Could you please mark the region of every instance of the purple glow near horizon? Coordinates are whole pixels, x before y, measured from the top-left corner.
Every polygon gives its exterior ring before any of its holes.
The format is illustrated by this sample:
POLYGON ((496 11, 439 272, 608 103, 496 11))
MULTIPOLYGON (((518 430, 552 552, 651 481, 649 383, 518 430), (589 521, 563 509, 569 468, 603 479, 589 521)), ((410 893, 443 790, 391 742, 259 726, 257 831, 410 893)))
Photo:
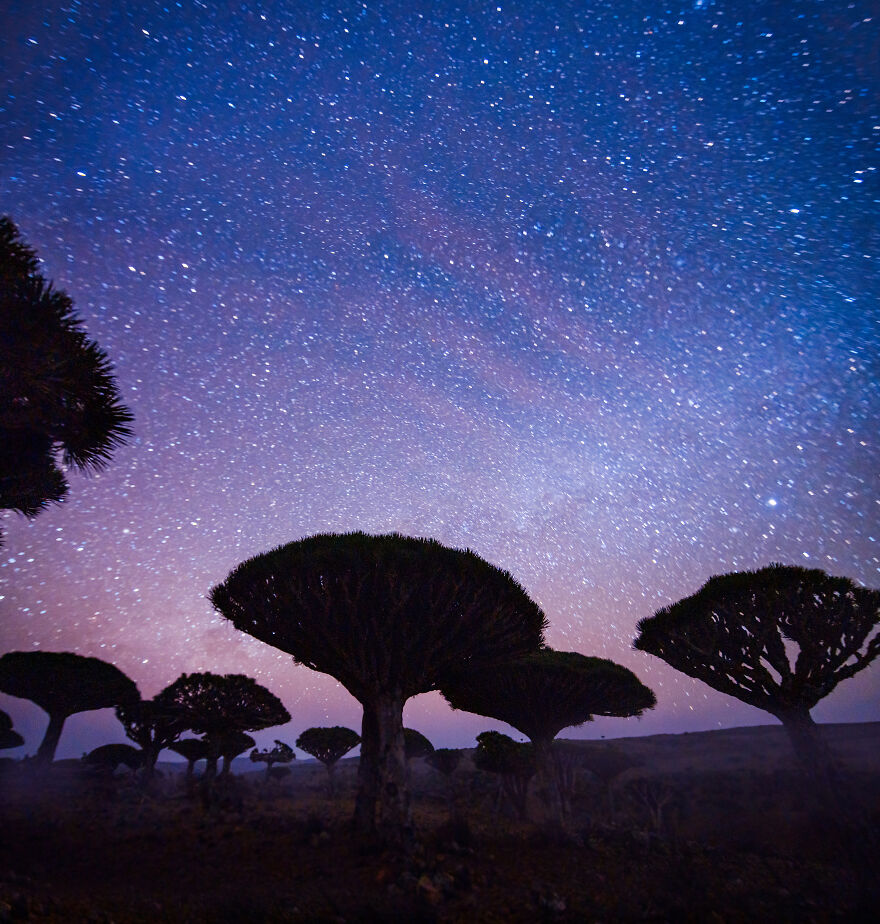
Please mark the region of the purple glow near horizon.
MULTIPOLYGON (((0 567, 0 649, 70 650, 111 660, 151 695, 185 671, 246 672, 281 697, 294 720, 256 735, 261 746, 314 725, 359 725, 360 708, 338 683, 235 631, 213 613, 205 594, 245 557, 318 531, 398 531, 473 550, 512 573, 547 612, 551 646, 619 660, 656 691, 659 707, 640 720, 596 720, 570 736, 647 734, 770 722, 768 716, 712 691, 630 648, 637 620, 696 590, 713 574, 781 562, 821 568, 878 587, 879 354, 876 251, 877 27, 869 4, 620 3, 279 3, 135 5, 88 1, 17 4, 0 36, 3 134, 0 211, 11 216, 114 363, 123 397, 135 414, 136 437, 99 477, 72 476, 70 499, 31 522, 6 513, 0 567)), ((471 746, 475 733, 500 724, 451 711, 432 693, 409 702, 404 719, 440 746, 471 746)), ((814 712, 823 721, 880 720, 880 670, 846 682, 814 712)), ((60 758, 124 735, 109 712, 75 716, 61 740, 60 758)), ((28 745, 7 755, 35 751, 46 717, 30 703, 0 696, 28 745)))

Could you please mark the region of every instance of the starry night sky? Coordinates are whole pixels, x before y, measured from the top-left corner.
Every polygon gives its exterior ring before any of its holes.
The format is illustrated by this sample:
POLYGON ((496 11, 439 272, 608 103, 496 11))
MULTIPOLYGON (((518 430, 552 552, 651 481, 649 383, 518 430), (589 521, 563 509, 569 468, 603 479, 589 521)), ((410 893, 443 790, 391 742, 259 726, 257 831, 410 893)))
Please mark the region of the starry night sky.
MULTIPOLYGON (((880 587, 880 401, 877 246, 878 30, 869 2, 546 2, 142 2, 12 0, 0 36, 0 212, 10 215, 114 362, 123 399, 135 414, 136 436, 100 477, 72 476, 69 500, 31 521, 5 513, 0 572, 0 649, 74 650, 115 662, 150 696, 185 671, 243 672, 277 693, 294 716, 289 726, 257 734, 261 745, 316 724, 359 726, 360 707, 335 681, 236 631, 212 611, 205 595, 237 562, 280 543, 328 530, 400 531, 471 549, 515 575, 549 615, 549 644, 625 663, 658 693, 659 706, 641 720, 600 719, 570 736, 629 735, 772 722, 769 717, 630 649, 637 620, 695 591, 713 574, 779 562, 816 567, 880 587)), ((404 719, 442 746, 472 746, 474 733, 500 724, 451 711, 432 693, 409 702, 404 719)), ((880 669, 843 684, 813 715, 824 721, 880 720, 880 669)), ((70 719, 58 757, 125 736, 110 711, 70 719)), ((35 751, 46 716, 27 701, 0 697, 21 732, 35 751)))

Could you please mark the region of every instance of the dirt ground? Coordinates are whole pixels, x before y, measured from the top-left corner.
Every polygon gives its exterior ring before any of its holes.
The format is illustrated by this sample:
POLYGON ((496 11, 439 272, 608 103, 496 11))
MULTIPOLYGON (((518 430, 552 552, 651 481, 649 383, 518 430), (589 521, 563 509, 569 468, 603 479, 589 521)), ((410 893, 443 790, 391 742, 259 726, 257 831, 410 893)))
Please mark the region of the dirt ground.
MULTIPOLYGON (((38 785, 18 766, 4 768, 0 793, 0 921, 131 923, 434 921, 445 922, 570 921, 848 921, 861 919, 855 878, 799 809, 796 787, 778 766, 767 773, 732 771, 727 778, 714 761, 712 772, 678 768, 656 784, 675 791, 676 810, 658 827, 622 787, 616 813, 609 817, 600 790, 586 776, 579 783, 568 833, 546 823, 547 809, 536 793, 527 823, 495 811, 495 781, 464 766, 456 789, 457 821, 450 823, 441 779, 425 767, 414 768, 413 801, 419 841, 414 855, 405 861, 352 834, 348 823, 353 805, 353 765, 340 772, 341 794, 330 800, 319 768, 301 766, 284 781, 266 783, 258 773, 238 776, 216 804, 205 805, 196 791, 188 794, 181 775, 167 775, 154 793, 145 796, 133 779, 83 780, 73 767, 57 767, 38 785), (788 834, 778 840, 780 823, 788 834)), ((876 776, 859 778, 866 793, 877 793, 876 776)))

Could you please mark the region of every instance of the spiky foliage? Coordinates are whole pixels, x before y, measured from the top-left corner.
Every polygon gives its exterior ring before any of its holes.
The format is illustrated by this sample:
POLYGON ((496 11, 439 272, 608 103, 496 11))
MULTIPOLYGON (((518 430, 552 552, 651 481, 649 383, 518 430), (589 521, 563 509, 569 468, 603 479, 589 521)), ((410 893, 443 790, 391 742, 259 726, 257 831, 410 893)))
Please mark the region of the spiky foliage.
POLYGON ((462 753, 461 749, 439 748, 426 755, 426 762, 445 777, 450 778, 460 764, 462 753))
POLYGON ((22 736, 13 730, 13 723, 11 717, 5 712, 0 709, 0 750, 9 749, 19 747, 24 744, 24 740, 22 736))
POLYGON ((314 757, 328 767, 334 765, 347 753, 359 744, 361 740, 360 736, 354 730, 340 726, 332 727, 313 727, 302 732, 296 741, 296 747, 314 757))
POLYGON ((0 659, 0 692, 32 700, 49 714, 49 725, 36 756, 37 766, 50 763, 53 759, 65 720, 75 713, 110 707, 139 700, 139 694, 135 683, 115 666, 99 659, 66 652, 9 652, 0 659))
POLYGON ((410 696, 438 688, 450 672, 469 666, 476 670, 539 647, 545 620, 540 609, 512 577, 471 552, 449 549, 434 541, 393 534, 377 536, 351 533, 318 535, 282 546, 244 562, 210 593, 212 604, 238 628, 292 655, 297 662, 336 677, 364 706, 360 771, 361 787, 355 818, 362 830, 373 827, 377 798, 382 832, 390 841, 406 834, 410 825, 402 724, 402 706, 410 696))
POLYGON ((501 720, 523 732, 534 742, 552 740, 563 728, 580 725, 595 716, 635 716, 656 705, 656 699, 652 691, 640 682, 632 671, 610 660, 544 648, 538 651, 496 667, 490 674, 460 673, 443 686, 442 693, 451 707, 501 720))
POLYGON ((221 675, 205 672, 183 675, 156 696, 155 701, 159 707, 177 713, 189 729, 199 734, 218 735, 232 731, 255 731, 290 721, 290 715, 278 698, 267 689, 251 678, 238 674, 221 675))
POLYGON ((407 760, 411 760, 426 757, 431 754, 434 750, 433 746, 427 737, 414 729, 404 728, 404 737, 405 755, 407 760))
POLYGON ((253 762, 265 762, 267 765, 267 775, 273 764, 278 763, 286 764, 296 759, 295 751, 285 742, 275 739, 273 748, 262 751, 255 749, 250 753, 250 760, 253 762))
POLYGON ((113 772, 122 764, 132 770, 137 770, 143 765, 144 757, 144 752, 124 743, 103 745, 94 749, 83 758, 85 765, 98 769, 113 772))
POLYGON ((8 217, 0 217, 0 507, 35 516, 50 503, 60 501, 69 490, 63 468, 103 469, 115 450, 131 436, 132 413, 121 404, 111 365, 105 352, 83 332, 81 320, 74 314, 72 301, 63 291, 55 289, 41 275, 36 253, 23 242, 15 225, 8 217))
POLYGON ((144 775, 146 780, 151 777, 157 760, 162 750, 174 743, 187 728, 186 722, 178 710, 155 698, 151 700, 142 700, 117 706, 116 715, 125 730, 126 736, 140 747, 144 756, 144 775))
POLYGON ((374 536, 358 532, 346 534, 321 534, 282 546, 244 562, 210 593, 211 602, 236 628, 293 655, 296 662, 336 677, 359 701, 372 696, 378 687, 396 690, 405 698, 437 688, 449 673, 468 665, 487 665, 538 648, 545 621, 540 609, 509 574, 489 564, 473 552, 450 549, 433 540, 391 534, 374 536))
POLYGON ((215 777, 218 758, 222 755, 218 745, 226 734, 253 731, 289 722, 290 715, 276 696, 251 678, 238 674, 217 675, 210 672, 184 674, 154 698, 162 707, 177 712, 182 718, 187 728, 205 737, 208 748, 205 778, 208 782, 215 777))
POLYGON ((745 702, 782 719, 791 712, 809 711, 841 682, 866 668, 880 653, 880 591, 860 587, 847 578, 830 576, 821 570, 776 564, 757 570, 714 576, 696 593, 640 621, 634 648, 656 655, 675 668, 745 702), (790 642, 797 648, 792 664, 790 642))

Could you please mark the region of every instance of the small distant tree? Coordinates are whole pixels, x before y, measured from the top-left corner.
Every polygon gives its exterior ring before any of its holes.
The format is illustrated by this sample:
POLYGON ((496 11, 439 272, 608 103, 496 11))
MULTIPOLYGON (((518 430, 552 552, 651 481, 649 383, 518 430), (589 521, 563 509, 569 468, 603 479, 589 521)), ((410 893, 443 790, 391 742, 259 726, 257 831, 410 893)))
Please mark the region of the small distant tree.
POLYGON ((132 415, 121 403, 111 365, 105 352, 83 332, 82 321, 74 313, 72 300, 43 277, 35 251, 23 242, 13 221, 0 216, 0 507, 34 517, 51 503, 61 501, 68 490, 67 469, 100 470, 108 463, 115 449, 130 439, 132 415))
POLYGON ((273 748, 261 751, 256 749, 250 752, 250 760, 253 762, 262 762, 266 763, 266 781, 272 776, 272 769, 275 764, 287 764, 295 760, 296 756, 294 750, 284 742, 277 739, 275 739, 273 748))
POLYGON ((116 715, 125 730, 126 736, 140 747, 143 753, 143 781, 148 783, 154 773, 156 763, 162 750, 174 743, 187 728, 186 720, 179 711, 157 697, 151 700, 141 700, 117 706, 116 715))
POLYGON ((187 763, 186 780, 188 783, 192 781, 194 773, 195 764, 200 760, 208 760, 209 748, 207 743, 203 740, 199 738, 186 738, 179 740, 168 746, 168 749, 173 751, 186 759, 187 763))
POLYGON ((5 712, 0 709, 0 750, 15 748, 22 746, 24 744, 24 740, 22 736, 13 730, 13 725, 11 717, 5 712))
POLYGON ((586 656, 576 652, 561 652, 546 648, 497 667, 490 675, 462 672, 443 687, 442 693, 452 707, 504 721, 526 735, 534 746, 538 769, 553 796, 560 821, 564 821, 569 814, 574 776, 571 763, 560 749, 554 746, 554 739, 563 728, 580 725, 596 716, 636 716, 657 704, 655 696, 630 670, 610 660, 586 656))
POLYGON ((880 653, 880 591, 863 588, 847 578, 830 576, 821 570, 775 564, 756 571, 737 572, 711 578, 698 592, 640 621, 634 648, 653 654, 679 670, 778 718, 782 723, 805 770, 824 797, 832 798, 839 789, 839 775, 829 750, 809 711, 841 682, 866 668, 880 653))
POLYGON ((143 766, 144 758, 144 752, 124 743, 103 745, 94 749, 83 758, 84 763, 89 767, 107 772, 111 774, 115 772, 119 766, 124 765, 134 772, 143 766))
POLYGON ((520 820, 526 820, 529 784, 537 769, 534 747, 530 743, 518 742, 497 731, 486 731, 476 736, 478 746, 474 754, 474 764, 478 770, 499 776, 501 781, 496 806, 496 812, 502 796, 506 798, 520 820))
MULTIPOLYGON (((206 672, 183 675, 157 695, 156 700, 162 707, 179 713, 188 729, 203 735, 208 742, 222 740, 222 736, 236 731, 247 732, 290 722, 290 715, 276 696, 251 678, 238 674, 220 675, 206 672)), ((215 747, 209 747, 205 777, 208 782, 216 776, 216 767, 220 754, 215 747)))
POLYGON ((364 707, 356 821, 359 830, 373 831, 377 823, 384 841, 405 846, 411 840, 412 826, 407 780, 402 715, 408 697, 439 688, 449 673, 467 666, 481 670, 540 646, 545 616, 512 577, 469 551, 451 550, 434 541, 392 534, 379 536, 351 533, 317 535, 283 546, 239 564, 209 595, 215 608, 241 630, 293 655, 297 662, 336 677, 364 707))
POLYGON ((305 730, 296 740, 296 746, 301 750, 311 755, 324 764, 328 775, 328 790, 331 797, 335 794, 335 770, 337 762, 347 753, 362 742, 360 736, 353 730, 346 727, 335 726, 333 727, 316 727, 305 730))
POLYGON ((36 766, 45 766, 52 762, 65 721, 72 714, 110 707, 139 700, 137 686, 118 668, 100 659, 69 653, 30 651, 6 653, 0 660, 0 692, 31 700, 49 714, 48 727, 35 759, 36 766))
POLYGON ((222 767, 219 778, 226 779, 230 776, 231 764, 235 758, 250 748, 254 747, 256 742, 252 737, 244 732, 235 729, 230 731, 210 737, 207 742, 210 751, 223 759, 222 767))

